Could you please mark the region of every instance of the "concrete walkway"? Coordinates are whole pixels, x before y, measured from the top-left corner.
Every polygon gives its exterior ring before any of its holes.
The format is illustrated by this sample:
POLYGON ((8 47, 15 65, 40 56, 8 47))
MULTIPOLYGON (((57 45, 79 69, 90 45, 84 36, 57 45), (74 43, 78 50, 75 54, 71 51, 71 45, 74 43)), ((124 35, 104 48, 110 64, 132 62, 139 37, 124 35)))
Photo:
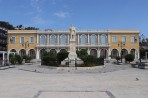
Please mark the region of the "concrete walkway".
MULTIPOLYGON (((90 73, 85 70, 77 72, 72 72, 70 73, 65 71, 58 73, 57 69, 51 69, 55 71, 53 71, 48 73, 40 73, 21 70, 19 68, 21 67, 15 67, 17 68, 13 68, 5 70, 0 70, 0 98, 147 98, 148 94, 148 70, 144 70, 135 68, 131 68, 127 67, 122 70, 118 70, 110 71, 104 73, 100 73, 99 71, 94 72, 90 71, 92 73, 90 73)), ((120 65, 120 67, 124 66, 125 65, 120 65)), ((94 69, 97 70, 102 70, 100 69, 94 69)))

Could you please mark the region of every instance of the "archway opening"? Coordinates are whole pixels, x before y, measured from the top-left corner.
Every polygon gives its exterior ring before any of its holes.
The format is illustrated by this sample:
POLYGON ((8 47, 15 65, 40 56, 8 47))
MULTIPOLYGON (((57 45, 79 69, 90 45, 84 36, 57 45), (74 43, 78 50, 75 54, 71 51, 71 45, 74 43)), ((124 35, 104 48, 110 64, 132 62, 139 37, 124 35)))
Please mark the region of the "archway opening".
POLYGON ((60 52, 66 52, 66 49, 61 49, 60 52))
POLYGON ((107 50, 106 49, 102 49, 100 52, 100 56, 106 59, 107 59, 107 50))
POLYGON ((22 56, 25 56, 26 55, 26 51, 27 50, 21 49, 19 53, 21 57, 22 56))
POLYGON ((29 56, 33 57, 34 60, 36 56, 35 51, 34 49, 30 49, 29 52, 29 56))
POLYGON ((91 55, 95 56, 96 58, 97 56, 97 50, 95 49, 91 49, 90 54, 91 55))
POLYGON ((50 53, 57 54, 57 51, 55 49, 51 49, 50 52, 50 53))
POLYGON ((119 56, 119 53, 117 49, 113 49, 111 53, 111 58, 115 58, 119 56))
POLYGON ((40 52, 40 59, 42 59, 43 55, 46 51, 45 49, 41 49, 40 52))
POLYGON ((129 52, 125 49, 122 49, 121 54, 123 59, 124 57, 125 59, 125 57, 128 53, 129 52))
POLYGON ((9 51, 12 52, 16 53, 16 51, 17 50, 13 49, 9 51))

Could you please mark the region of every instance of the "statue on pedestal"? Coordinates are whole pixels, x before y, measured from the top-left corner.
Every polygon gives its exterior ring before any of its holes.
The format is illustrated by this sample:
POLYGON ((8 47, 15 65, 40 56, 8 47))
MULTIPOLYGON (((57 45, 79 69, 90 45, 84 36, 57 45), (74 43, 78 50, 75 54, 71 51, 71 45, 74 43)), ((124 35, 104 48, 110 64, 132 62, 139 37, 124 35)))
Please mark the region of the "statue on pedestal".
MULTIPOLYGON (((70 43, 69 41, 70 45, 69 43, 70 46, 68 58, 64 60, 67 61, 68 59, 69 65, 70 67, 74 67, 75 65, 75 63, 81 64, 82 62, 83 64, 82 60, 81 60, 77 57, 76 50, 76 31, 74 26, 72 24, 69 29, 70 31, 70 43), (79 61, 79 62, 78 63, 78 61, 79 61)), ((64 62, 63 61, 63 63, 64 63, 64 62)))

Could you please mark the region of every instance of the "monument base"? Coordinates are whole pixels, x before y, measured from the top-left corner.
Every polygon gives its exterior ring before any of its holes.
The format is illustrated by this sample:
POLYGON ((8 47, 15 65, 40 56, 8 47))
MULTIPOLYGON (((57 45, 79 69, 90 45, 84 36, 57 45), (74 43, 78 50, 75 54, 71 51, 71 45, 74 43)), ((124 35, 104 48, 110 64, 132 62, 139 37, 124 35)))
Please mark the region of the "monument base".
POLYGON ((68 56, 68 58, 67 58, 61 62, 61 65, 66 65, 66 61, 67 63, 68 61, 69 67, 75 67, 76 64, 82 64, 84 62, 82 60, 78 58, 76 53, 74 52, 70 52, 68 56))

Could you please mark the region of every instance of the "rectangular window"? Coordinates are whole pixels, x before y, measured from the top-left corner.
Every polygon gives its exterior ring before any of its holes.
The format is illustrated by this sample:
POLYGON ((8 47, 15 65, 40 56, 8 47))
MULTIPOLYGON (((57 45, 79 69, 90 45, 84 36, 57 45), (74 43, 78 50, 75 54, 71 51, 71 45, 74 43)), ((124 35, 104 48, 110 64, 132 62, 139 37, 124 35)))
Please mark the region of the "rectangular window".
POLYGON ((11 43, 15 43, 15 37, 11 37, 10 41, 11 43))
POLYGON ((122 42, 125 43, 126 43, 126 36, 122 36, 122 42))
POLYGON ((131 42, 134 43, 135 43, 135 36, 132 36, 131 38, 131 42))
POLYGON ((117 42, 116 37, 117 36, 113 36, 112 38, 112 42, 115 43, 117 42))
POLYGON ((25 38, 23 37, 21 37, 20 43, 25 43, 25 38))
POLYGON ((30 43, 34 43, 34 37, 30 37, 30 43))

